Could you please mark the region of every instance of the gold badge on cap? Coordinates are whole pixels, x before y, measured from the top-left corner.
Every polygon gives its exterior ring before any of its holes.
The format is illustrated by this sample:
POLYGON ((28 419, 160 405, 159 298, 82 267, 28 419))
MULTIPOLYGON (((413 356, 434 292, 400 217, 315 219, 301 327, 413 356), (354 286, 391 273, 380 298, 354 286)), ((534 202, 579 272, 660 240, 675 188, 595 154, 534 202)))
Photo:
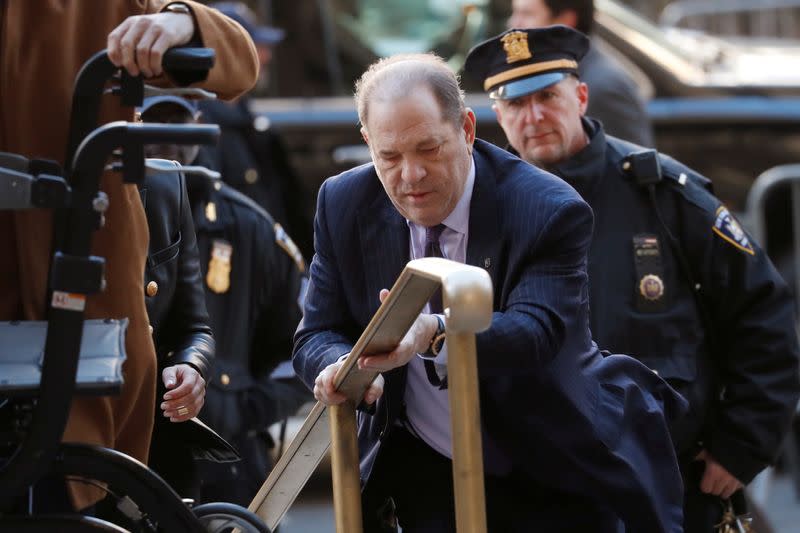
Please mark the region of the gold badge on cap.
POLYGON ((231 244, 223 240, 214 240, 212 243, 212 249, 206 279, 208 287, 214 292, 220 294, 227 292, 230 286, 230 277, 232 248, 231 244))
POLYGON ((661 298, 664 293, 664 284, 659 276, 652 274, 647 274, 639 281, 639 290, 643 297, 651 301, 655 301, 661 298))
POLYGON ((528 37, 526 32, 518 31, 514 31, 506 34, 502 37, 503 47, 507 55, 506 62, 511 63, 528 59, 532 57, 528 44, 528 37))

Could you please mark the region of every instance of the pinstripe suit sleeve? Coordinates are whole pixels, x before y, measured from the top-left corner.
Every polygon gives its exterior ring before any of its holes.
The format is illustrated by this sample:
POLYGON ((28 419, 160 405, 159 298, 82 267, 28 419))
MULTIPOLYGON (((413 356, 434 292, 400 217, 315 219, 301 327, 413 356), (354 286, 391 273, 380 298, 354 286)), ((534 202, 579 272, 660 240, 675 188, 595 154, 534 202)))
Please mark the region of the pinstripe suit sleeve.
POLYGON ((313 388, 314 381, 322 370, 352 349, 352 343, 344 332, 348 328, 343 317, 347 315, 344 291, 337 265, 333 243, 329 232, 326 208, 326 200, 328 188, 326 182, 319 191, 315 218, 314 239, 315 254, 309 269, 309 284, 304 305, 304 315, 295 334, 293 360, 293 365, 297 373, 307 386, 313 388))
POLYGON ((494 313, 491 328, 477 336, 480 374, 482 378, 529 372, 535 373, 555 357, 568 340, 567 333, 582 330, 573 326, 585 315, 587 296, 587 281, 586 264, 593 223, 593 214, 588 204, 578 199, 568 199, 556 207, 546 210, 529 208, 515 214, 524 221, 523 230, 513 237, 510 253, 507 295, 503 295, 501 310, 494 313))

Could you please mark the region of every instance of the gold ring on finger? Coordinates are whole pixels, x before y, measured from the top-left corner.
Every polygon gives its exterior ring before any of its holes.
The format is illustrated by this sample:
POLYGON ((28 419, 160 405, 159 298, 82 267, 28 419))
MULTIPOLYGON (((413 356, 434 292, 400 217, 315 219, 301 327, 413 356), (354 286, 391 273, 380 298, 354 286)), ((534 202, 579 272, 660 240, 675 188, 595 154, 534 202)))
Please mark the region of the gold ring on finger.
POLYGON ((177 411, 178 416, 184 416, 188 414, 189 413, 189 409, 187 407, 183 406, 182 406, 178 408, 177 411))

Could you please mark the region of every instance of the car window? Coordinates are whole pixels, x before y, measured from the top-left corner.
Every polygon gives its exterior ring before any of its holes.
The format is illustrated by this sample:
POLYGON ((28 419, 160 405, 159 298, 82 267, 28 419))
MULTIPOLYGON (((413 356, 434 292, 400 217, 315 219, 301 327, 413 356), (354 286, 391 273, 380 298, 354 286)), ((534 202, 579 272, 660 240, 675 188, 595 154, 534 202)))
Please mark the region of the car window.
POLYGON ((350 12, 342 9, 335 13, 338 23, 344 25, 379 56, 386 56, 398 53, 423 52, 433 49, 446 40, 463 25, 466 11, 485 8, 487 0, 361 0, 357 3, 358 9, 350 12))

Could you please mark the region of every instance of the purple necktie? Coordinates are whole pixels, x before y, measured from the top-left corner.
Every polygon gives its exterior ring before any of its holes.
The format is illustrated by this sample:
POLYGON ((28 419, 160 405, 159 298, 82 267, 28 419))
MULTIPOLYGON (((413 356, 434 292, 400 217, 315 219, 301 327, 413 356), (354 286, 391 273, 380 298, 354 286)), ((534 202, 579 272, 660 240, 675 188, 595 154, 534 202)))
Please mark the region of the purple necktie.
MULTIPOLYGON (((439 240, 443 231, 446 227, 443 223, 435 226, 426 228, 426 237, 424 253, 425 257, 444 257, 441 248, 439 240)), ((447 379, 440 380, 435 368, 434 362, 427 358, 423 360, 429 382, 434 386, 444 390, 447 386, 447 379)), ((442 295, 441 288, 438 288, 429 301, 429 310, 431 314, 442 314, 443 310, 442 295)))

